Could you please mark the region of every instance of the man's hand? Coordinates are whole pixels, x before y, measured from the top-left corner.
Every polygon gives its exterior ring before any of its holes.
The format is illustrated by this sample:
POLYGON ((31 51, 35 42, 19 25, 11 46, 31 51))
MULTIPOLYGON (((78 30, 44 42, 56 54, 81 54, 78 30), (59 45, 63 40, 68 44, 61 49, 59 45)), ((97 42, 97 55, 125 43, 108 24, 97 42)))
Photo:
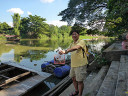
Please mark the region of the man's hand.
POLYGON ((65 50, 60 50, 59 53, 60 55, 65 54, 66 54, 65 50))

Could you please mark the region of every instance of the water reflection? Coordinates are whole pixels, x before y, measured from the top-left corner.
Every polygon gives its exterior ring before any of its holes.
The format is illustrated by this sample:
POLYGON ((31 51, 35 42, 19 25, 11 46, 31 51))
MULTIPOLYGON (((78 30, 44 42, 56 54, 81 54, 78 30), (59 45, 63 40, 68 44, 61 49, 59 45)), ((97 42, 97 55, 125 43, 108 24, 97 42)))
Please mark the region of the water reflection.
POLYGON ((108 42, 109 42, 114 39, 108 38, 105 39, 101 39, 93 40, 89 41, 91 40, 87 41, 89 40, 84 41, 86 42, 86 44, 91 51, 95 53, 100 53, 102 48, 103 48, 104 45, 108 44, 108 42))
MULTIPOLYGON (((53 51, 59 47, 63 48, 64 49, 68 47, 72 41, 73 40, 22 40, 22 41, 15 43, 17 42, 8 42, 0 43, 0 61, 3 62, 17 62, 15 63, 25 67, 33 69, 37 71, 41 71, 41 66, 40 68, 41 64, 42 64, 48 61, 53 59, 55 54, 57 53, 53 51)), ((85 41, 86 43, 92 51, 100 51, 103 45, 105 45, 109 40, 110 39, 104 40, 103 39, 101 40, 85 41)))

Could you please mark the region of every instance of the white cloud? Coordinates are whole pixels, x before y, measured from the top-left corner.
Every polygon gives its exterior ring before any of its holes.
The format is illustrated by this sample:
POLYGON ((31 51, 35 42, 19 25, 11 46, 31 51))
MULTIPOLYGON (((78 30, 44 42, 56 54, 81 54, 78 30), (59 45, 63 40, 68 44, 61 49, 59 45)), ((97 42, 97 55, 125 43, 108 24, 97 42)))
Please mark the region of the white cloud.
POLYGON ((28 15, 32 15, 32 13, 28 11, 27 12, 28 15))
POLYGON ((67 25, 67 22, 65 22, 57 20, 53 20, 53 21, 48 22, 48 24, 52 24, 59 27, 63 25, 67 25))
POLYGON ((8 12, 15 13, 24 14, 24 10, 23 12, 20 8, 12 8, 6 11, 8 12))
POLYGON ((8 22, 8 26, 9 24, 12 28, 13 26, 13 22, 8 22))
POLYGON ((55 0, 40 0, 41 2, 46 3, 51 3, 55 0))

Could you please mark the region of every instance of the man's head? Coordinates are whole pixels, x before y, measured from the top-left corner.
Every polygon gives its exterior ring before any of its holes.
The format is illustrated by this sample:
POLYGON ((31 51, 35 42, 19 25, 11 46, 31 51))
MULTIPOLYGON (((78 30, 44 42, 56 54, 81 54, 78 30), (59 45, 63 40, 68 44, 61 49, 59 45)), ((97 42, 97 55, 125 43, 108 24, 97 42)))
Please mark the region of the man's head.
POLYGON ((72 30, 70 34, 71 36, 72 34, 72 39, 76 42, 79 38, 79 31, 75 30, 72 30))
POLYGON ((77 34, 81 33, 77 30, 71 30, 70 34, 71 36, 73 32, 76 32, 77 34))

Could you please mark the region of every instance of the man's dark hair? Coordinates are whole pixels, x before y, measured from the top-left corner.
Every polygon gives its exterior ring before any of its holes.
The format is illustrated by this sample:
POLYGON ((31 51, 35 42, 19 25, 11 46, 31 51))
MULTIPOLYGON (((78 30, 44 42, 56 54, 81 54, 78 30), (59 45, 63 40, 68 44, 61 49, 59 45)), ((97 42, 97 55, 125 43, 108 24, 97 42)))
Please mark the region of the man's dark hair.
POLYGON ((71 30, 69 35, 71 36, 73 32, 77 32, 75 33, 79 34, 79 31, 77 30, 71 30))

